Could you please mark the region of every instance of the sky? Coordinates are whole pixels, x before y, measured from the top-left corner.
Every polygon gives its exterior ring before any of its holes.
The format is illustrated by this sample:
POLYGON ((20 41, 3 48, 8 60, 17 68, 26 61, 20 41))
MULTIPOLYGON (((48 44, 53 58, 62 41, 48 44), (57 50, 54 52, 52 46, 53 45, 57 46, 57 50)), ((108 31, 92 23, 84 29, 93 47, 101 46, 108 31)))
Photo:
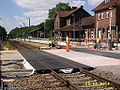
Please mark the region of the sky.
POLYGON ((83 5, 85 10, 87 11, 92 15, 94 15, 94 12, 90 11, 102 2, 104 0, 0 0, 0 25, 4 27, 8 33, 13 29, 17 27, 23 26, 25 22, 25 26, 28 26, 28 18, 32 19, 31 20, 31 25, 35 25, 39 24, 47 19, 48 15, 48 10, 54 7, 56 7, 54 6, 60 2, 67 3, 69 3, 70 6, 74 6, 81 7, 79 6, 83 5))

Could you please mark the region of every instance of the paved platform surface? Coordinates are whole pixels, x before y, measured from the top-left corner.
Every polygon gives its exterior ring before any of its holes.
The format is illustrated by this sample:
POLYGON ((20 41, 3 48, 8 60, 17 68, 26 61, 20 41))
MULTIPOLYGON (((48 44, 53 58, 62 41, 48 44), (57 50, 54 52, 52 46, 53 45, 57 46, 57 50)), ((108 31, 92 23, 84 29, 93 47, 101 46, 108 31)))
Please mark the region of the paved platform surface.
POLYGON ((16 50, 14 51, 1 51, 0 60, 23 60, 23 59, 17 51, 16 50))
POLYGON ((87 53, 83 52, 78 51, 80 52, 72 51, 68 52, 67 53, 65 49, 57 50, 58 49, 54 50, 43 50, 46 52, 56 55, 66 58, 70 59, 71 60, 85 65, 93 67, 98 68, 109 71, 114 72, 118 72, 119 74, 120 70, 120 59, 116 59, 114 58, 108 57, 97 55, 87 53))
POLYGON ((33 49, 35 50, 19 50, 19 51, 28 62, 37 70, 47 70, 49 68, 55 70, 63 69, 64 67, 64 69, 67 68, 81 68, 88 69, 92 67, 82 64, 78 63, 66 58, 60 56, 54 55, 50 53, 45 52, 38 49, 33 49))
POLYGON ((84 48, 71 48, 71 50, 78 52, 84 52, 85 53, 97 55, 107 57, 118 59, 120 59, 120 53, 115 53, 115 50, 114 52, 110 51, 106 51, 98 50, 91 50, 84 48))

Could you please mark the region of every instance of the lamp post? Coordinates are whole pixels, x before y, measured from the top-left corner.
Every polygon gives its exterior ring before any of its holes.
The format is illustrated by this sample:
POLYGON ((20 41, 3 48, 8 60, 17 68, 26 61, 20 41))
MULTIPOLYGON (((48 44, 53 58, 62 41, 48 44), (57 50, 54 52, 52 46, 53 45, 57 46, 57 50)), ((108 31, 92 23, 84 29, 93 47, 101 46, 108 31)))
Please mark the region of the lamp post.
POLYGON ((75 41, 75 16, 76 15, 72 14, 73 18, 73 37, 75 41))
POLYGON ((45 21, 44 23, 44 35, 43 33, 45 39, 45 21))
POLYGON ((112 23, 112 13, 113 7, 111 5, 109 8, 110 12, 109 23, 109 29, 108 42, 108 50, 112 50, 112 27, 111 29, 112 23))

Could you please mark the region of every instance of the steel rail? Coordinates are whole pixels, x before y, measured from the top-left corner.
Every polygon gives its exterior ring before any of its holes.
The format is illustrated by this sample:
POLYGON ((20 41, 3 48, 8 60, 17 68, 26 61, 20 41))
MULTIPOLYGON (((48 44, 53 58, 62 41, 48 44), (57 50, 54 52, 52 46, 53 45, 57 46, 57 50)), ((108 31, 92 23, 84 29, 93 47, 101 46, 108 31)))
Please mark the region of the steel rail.
MULTIPOLYGON (((61 76, 58 74, 53 70, 49 67, 45 65, 41 62, 39 60, 38 61, 36 57, 33 58, 39 62, 39 63, 43 65, 50 70, 51 70, 51 74, 65 84, 66 86, 67 87, 74 90, 79 90, 79 88, 73 85, 70 81, 65 79, 61 76)), ((81 72, 93 78, 99 80, 97 81, 110 82, 111 86, 118 89, 119 90, 120 86, 120 85, 110 80, 106 79, 94 74, 87 71, 81 68, 79 68, 81 72)), ((31 50, 33 49, 31 48, 26 48, 31 50)), ((24 47, 23 44, 22 46, 24 47)), ((33 51, 35 52, 34 49, 33 51)), ((21 50, 20 48, 19 50, 21 50)), ((21 45, 21 44, 20 43, 20 45, 21 45)), ((26 46, 25 45, 25 47, 26 47, 26 46)), ((17 48, 17 47, 16 46, 16 48, 17 48)))
MULTIPOLYGON (((41 62, 35 57, 33 57, 34 59, 44 66, 51 71, 51 74, 56 78, 60 80, 60 82, 64 83, 66 87, 72 90, 78 90, 80 89, 70 83, 68 80, 66 80, 63 78, 53 70, 49 67, 50 66, 45 65, 41 62)), ((28 48, 25 46, 25 48, 32 50, 32 48, 28 48)), ((20 44, 23 48, 24 46, 25 45, 20 44)), ((21 50, 20 47, 19 50, 21 50)), ((15 44, 14 43, 14 45, 15 45, 15 44)), ((16 47, 17 49, 17 46, 16 47)), ((34 52, 35 52, 35 51, 34 50, 34 52)))

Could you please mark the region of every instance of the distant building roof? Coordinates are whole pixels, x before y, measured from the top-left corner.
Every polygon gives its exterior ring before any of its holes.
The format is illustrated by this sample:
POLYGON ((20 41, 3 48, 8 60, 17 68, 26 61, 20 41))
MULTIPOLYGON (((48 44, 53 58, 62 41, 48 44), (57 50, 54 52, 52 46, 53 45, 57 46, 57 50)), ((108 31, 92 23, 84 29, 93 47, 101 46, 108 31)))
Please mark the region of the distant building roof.
MULTIPOLYGON (((39 31, 43 32, 44 30, 44 28, 40 28, 36 29, 28 33, 31 33, 39 31)), ((46 30, 45 29, 45 31, 46 31, 46 30)))
POLYGON ((97 11, 109 8, 111 6, 120 6, 120 0, 110 0, 110 1, 106 3, 105 0, 102 2, 102 3, 95 8, 94 7, 93 11, 97 11))

